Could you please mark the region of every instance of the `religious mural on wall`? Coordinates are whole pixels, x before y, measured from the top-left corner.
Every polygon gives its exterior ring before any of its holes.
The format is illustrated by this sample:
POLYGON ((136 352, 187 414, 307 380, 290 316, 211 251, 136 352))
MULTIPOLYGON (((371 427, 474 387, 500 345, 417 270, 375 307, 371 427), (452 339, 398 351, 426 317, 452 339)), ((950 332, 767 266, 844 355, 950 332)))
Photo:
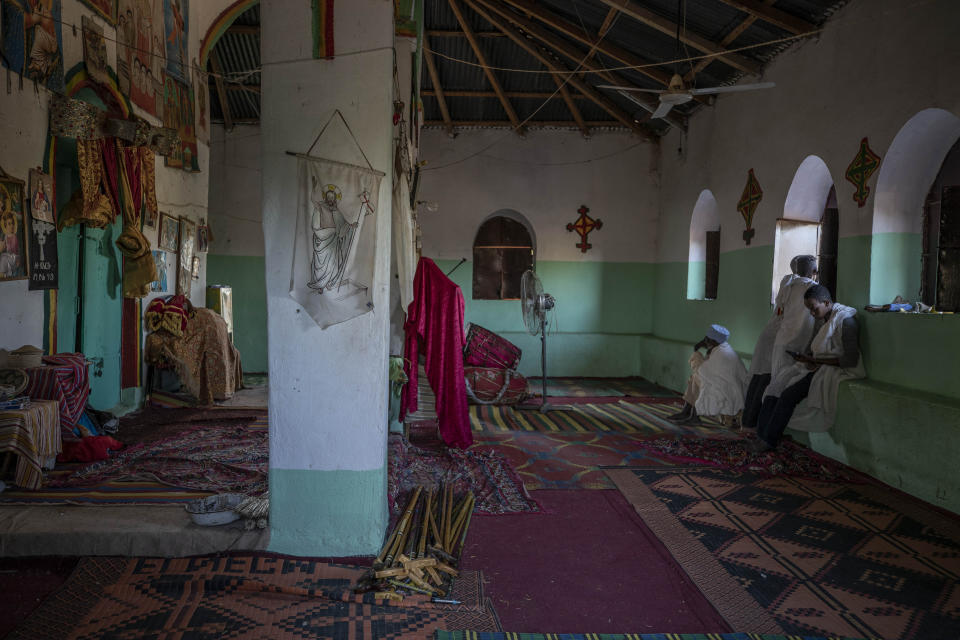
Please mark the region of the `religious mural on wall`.
POLYGON ((196 137, 199 142, 209 144, 210 137, 208 87, 209 89, 208 74, 202 69, 194 58, 192 63, 193 77, 193 89, 196 101, 196 137))
POLYGON ((27 237, 29 261, 29 290, 54 289, 58 287, 58 260, 57 235, 53 215, 56 207, 52 180, 51 176, 35 169, 29 172, 28 192, 26 200, 30 215, 24 217, 26 225, 25 233, 27 237))
POLYGON ((194 101, 192 87, 176 81, 173 77, 167 76, 164 85, 164 99, 163 120, 164 126, 175 130, 179 133, 180 141, 171 154, 165 157, 165 166, 177 168, 181 168, 186 171, 199 171, 197 143, 195 128, 194 101))
POLYGON ((108 68, 107 55, 103 29, 96 21, 87 16, 82 16, 83 48, 84 62, 87 73, 94 81, 104 85, 109 85, 111 80, 108 68))
POLYGON ((61 0, 0 0, 0 58, 4 67, 55 92, 62 93, 64 89, 64 70, 61 28, 61 0))
POLYGON ((151 114, 158 117, 162 114, 164 70, 166 51, 163 43, 165 38, 162 0, 119 0, 117 27, 117 73, 120 89, 131 101, 151 114))
POLYGON ((190 83, 188 52, 189 10, 189 0, 163 0, 164 22, 164 37, 166 52, 166 73, 183 83, 190 83))
POLYGON ((25 221, 24 186, 23 181, 12 178, 0 170, 0 237, 0 280, 26 279, 28 262, 25 221))
POLYGON ((107 21, 110 25, 115 25, 117 21, 117 0, 80 0, 83 4, 92 9, 102 18, 107 21))

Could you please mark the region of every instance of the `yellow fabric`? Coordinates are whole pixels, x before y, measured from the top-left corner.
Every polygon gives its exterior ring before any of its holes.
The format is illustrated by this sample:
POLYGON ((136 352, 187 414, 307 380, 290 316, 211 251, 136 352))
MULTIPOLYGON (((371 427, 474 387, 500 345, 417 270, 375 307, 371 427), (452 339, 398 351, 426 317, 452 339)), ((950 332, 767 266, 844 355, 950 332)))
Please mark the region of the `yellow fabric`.
POLYGON ((155 157, 153 151, 147 147, 139 147, 141 166, 141 189, 143 200, 143 205, 152 216, 156 220, 159 213, 156 191, 155 176, 155 157))
MULTIPOLYGON (((129 298, 142 298, 149 294, 151 283, 157 279, 155 263, 150 252, 150 242, 139 229, 140 216, 139 203, 133 202, 132 191, 124 157, 125 153, 133 153, 136 162, 143 163, 143 156, 137 148, 125 149, 117 139, 115 143, 115 150, 118 156, 120 198, 125 228, 117 239, 116 244, 124 256, 123 269, 123 296, 129 298)), ((143 171, 141 166, 141 185, 143 171)))
POLYGON ((82 189, 78 189, 72 195, 69 201, 61 210, 57 224, 58 231, 62 231, 66 227, 82 223, 94 228, 104 228, 110 224, 114 216, 111 204, 107 196, 101 193, 95 195, 87 211, 82 189))

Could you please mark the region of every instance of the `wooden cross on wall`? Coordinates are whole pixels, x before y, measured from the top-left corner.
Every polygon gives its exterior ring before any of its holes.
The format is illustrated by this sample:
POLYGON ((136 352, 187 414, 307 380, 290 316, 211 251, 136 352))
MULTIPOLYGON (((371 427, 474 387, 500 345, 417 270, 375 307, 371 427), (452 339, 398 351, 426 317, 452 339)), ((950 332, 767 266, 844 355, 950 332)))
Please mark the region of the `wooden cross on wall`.
POLYGON ((583 253, 592 248, 592 244, 587 242, 587 236, 592 231, 602 229, 602 221, 599 219, 594 219, 587 215, 590 209, 586 205, 582 205, 578 210, 579 216, 573 223, 568 223, 565 228, 569 231, 576 231, 582 240, 576 246, 583 253))

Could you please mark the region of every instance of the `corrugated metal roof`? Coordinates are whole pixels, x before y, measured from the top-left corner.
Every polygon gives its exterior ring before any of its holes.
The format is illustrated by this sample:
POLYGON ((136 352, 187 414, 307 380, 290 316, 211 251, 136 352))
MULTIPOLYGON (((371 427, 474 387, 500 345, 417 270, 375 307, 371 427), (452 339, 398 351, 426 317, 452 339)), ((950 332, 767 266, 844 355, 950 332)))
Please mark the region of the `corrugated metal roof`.
MULTIPOLYGON (((676 72, 687 74, 700 61, 672 62, 680 58, 702 56, 704 52, 689 44, 677 46, 675 27, 678 23, 682 32, 698 36, 726 50, 735 49, 738 55, 759 70, 796 40, 783 40, 795 34, 760 17, 741 30, 741 26, 750 15, 720 0, 633 0, 637 4, 673 26, 662 31, 624 13, 617 14, 603 41, 627 51, 637 60, 659 65, 652 67, 667 77, 676 72)), ((427 46, 442 55, 436 56, 441 86, 446 90, 491 91, 490 83, 480 69, 464 62, 477 63, 466 37, 430 36, 431 31, 460 31, 460 26, 449 5, 449 0, 424 0, 427 46)), ((568 47, 585 56, 590 47, 535 16, 537 11, 548 12, 548 16, 589 34, 596 34, 611 10, 602 0, 537 0, 529 2, 531 13, 515 8, 512 0, 479 0, 533 20, 535 26, 562 40, 568 47)), ((479 44, 502 87, 508 92, 554 93, 557 85, 549 74, 520 73, 520 69, 541 69, 543 64, 508 38, 481 36, 479 44)), ((496 97, 449 97, 447 103, 453 122, 506 121, 506 113, 496 97)), ((778 0, 774 9, 818 28, 847 0, 778 0)), ((574 120, 562 100, 514 97, 509 99, 520 118, 553 122, 574 120)), ((717 58, 697 70, 691 84, 698 87, 730 85, 745 77, 751 80, 755 77, 717 58)), ((648 89, 663 89, 663 85, 639 71, 624 68, 623 61, 596 51, 592 57, 593 63, 611 70, 616 81, 648 89)), ((581 97, 575 101, 585 120, 606 121, 618 127, 618 120, 594 102, 581 97)), ((457 0, 465 19, 473 30, 482 34, 497 30, 462 0, 457 0)), ((642 116, 648 112, 615 91, 599 90, 626 114, 642 116)), ((436 98, 424 97, 425 120, 436 122, 442 119, 436 98)), ((696 101, 675 107, 672 114, 683 117, 694 113, 701 105, 696 101)), ((588 72, 581 77, 590 85, 611 84, 603 75, 588 72)), ((654 132, 663 132, 668 124, 658 119, 644 124, 654 132)), ((572 70, 578 63, 565 55, 555 54, 556 60, 572 70)), ((433 89, 430 75, 423 73, 421 89, 433 89)), ((636 94, 656 104, 656 94, 636 94)), ((541 41, 528 34, 531 41, 543 46, 541 41)))
MULTIPOLYGON (((237 17, 232 26, 245 27, 257 29, 227 30, 213 48, 210 56, 216 56, 223 74, 226 78, 225 87, 226 101, 229 106, 231 116, 234 121, 254 122, 260 119, 260 75, 257 71, 260 67, 260 5, 255 5, 237 17)), ((215 79, 210 76, 209 83, 209 94, 211 98, 211 120, 223 122, 224 118, 215 79)), ((212 72, 212 68, 208 63, 208 71, 212 72)))

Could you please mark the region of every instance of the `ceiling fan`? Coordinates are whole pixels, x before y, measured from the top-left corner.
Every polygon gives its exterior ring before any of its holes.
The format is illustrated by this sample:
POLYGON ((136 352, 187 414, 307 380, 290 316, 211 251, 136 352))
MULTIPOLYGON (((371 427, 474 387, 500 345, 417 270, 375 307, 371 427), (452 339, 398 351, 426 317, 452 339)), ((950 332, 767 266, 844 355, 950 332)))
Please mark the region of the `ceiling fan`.
MULTIPOLYGON (((664 118, 674 106, 687 103, 696 96, 747 91, 774 87, 776 83, 768 82, 701 88, 687 87, 678 67, 670 80, 666 89, 649 89, 630 86, 606 85, 597 85, 597 88, 616 90, 626 97, 632 99, 626 92, 634 92, 653 93, 659 95, 659 103, 650 118, 664 118)), ((680 58, 681 43, 680 30, 681 23, 685 24, 683 0, 679 0, 676 44, 677 58, 680 58)))

